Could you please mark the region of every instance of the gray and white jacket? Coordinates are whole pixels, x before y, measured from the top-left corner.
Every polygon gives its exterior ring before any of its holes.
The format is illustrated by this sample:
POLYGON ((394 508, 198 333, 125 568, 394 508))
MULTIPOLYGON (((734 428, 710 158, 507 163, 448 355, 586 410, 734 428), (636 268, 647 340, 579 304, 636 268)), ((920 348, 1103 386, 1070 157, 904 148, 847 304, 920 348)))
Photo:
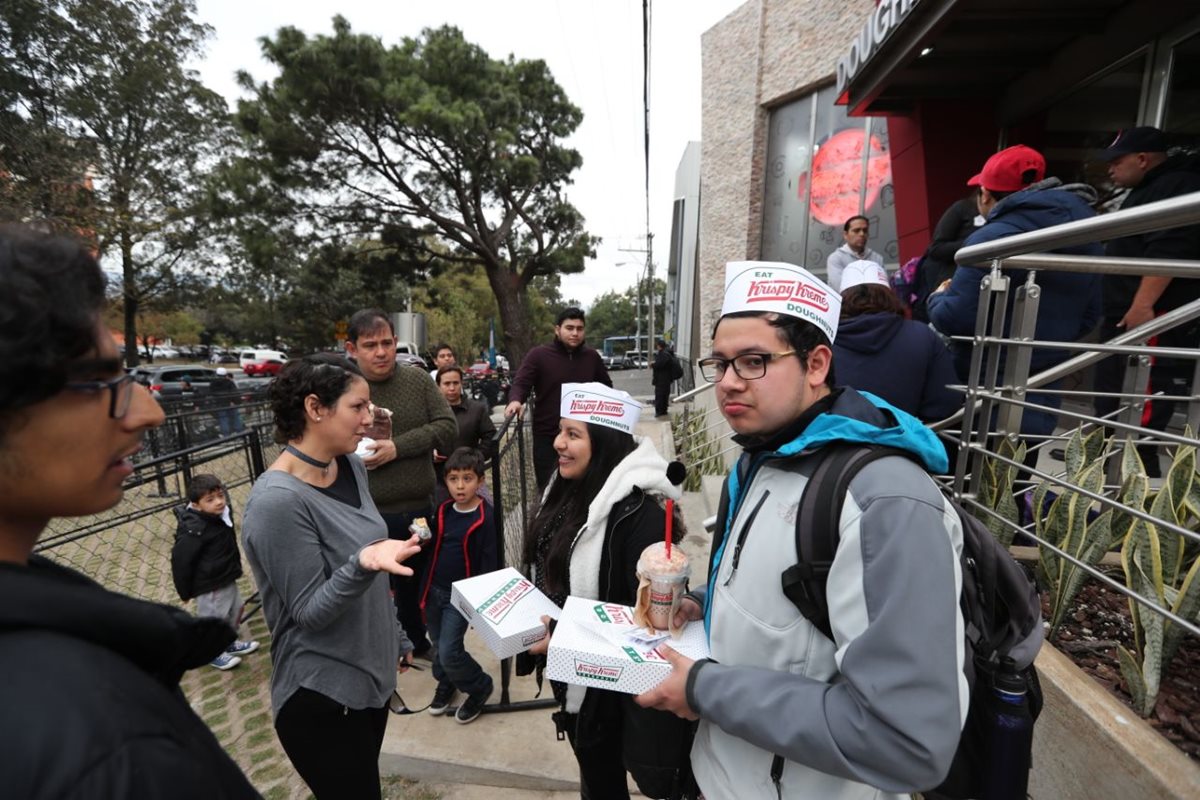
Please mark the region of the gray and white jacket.
POLYGON ((796 561, 795 514, 812 466, 808 456, 825 444, 845 440, 899 447, 919 455, 931 470, 945 470, 945 454, 936 437, 916 419, 870 395, 841 388, 827 411, 818 415, 796 436, 776 449, 748 449, 727 481, 707 588, 701 590, 713 661, 699 661, 688 676, 688 702, 701 718, 692 753, 693 771, 706 798, 777 798, 770 772, 776 753, 786 759, 781 781, 781 797, 832 800, 896 797, 940 784, 952 760, 967 712, 969 691, 964 671, 964 625, 960 609, 962 531, 956 514, 924 469, 901 456, 883 458, 868 465, 852 480, 841 517, 840 544, 828 576, 827 595, 833 642, 802 616, 781 590, 780 573, 796 561))
POLYGON ((883 266, 884 260, 882 255, 867 247, 862 255, 858 254, 851 250, 848 244, 843 244, 830 254, 827 260, 827 268, 826 283, 836 291, 841 291, 841 277, 846 267, 853 262, 861 260, 870 261, 883 266))

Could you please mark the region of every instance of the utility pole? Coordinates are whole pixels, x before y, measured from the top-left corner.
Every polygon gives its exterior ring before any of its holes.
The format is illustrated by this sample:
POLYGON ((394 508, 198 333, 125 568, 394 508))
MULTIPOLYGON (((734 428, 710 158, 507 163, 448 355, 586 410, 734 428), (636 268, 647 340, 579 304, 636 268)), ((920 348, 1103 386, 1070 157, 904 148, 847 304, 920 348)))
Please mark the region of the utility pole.
POLYGON ((652 244, 653 234, 647 231, 647 262, 646 266, 648 277, 647 293, 649 297, 649 309, 648 313, 649 327, 647 342, 647 363, 651 362, 650 355, 654 350, 655 334, 655 302, 656 296, 654 280, 653 249, 652 244))

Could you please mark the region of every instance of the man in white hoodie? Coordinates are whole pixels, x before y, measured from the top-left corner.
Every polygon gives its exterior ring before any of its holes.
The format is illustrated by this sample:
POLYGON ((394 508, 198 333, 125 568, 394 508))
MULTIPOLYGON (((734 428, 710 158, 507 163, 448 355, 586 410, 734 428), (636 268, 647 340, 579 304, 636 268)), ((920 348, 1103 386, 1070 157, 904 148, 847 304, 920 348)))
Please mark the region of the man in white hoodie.
POLYGON ((884 262, 882 255, 866 246, 870 233, 868 220, 865 216, 858 215, 848 218, 843 226, 844 243, 827 258, 827 283, 834 290, 840 292, 842 273, 849 264, 861 260, 869 261, 883 266, 884 262))

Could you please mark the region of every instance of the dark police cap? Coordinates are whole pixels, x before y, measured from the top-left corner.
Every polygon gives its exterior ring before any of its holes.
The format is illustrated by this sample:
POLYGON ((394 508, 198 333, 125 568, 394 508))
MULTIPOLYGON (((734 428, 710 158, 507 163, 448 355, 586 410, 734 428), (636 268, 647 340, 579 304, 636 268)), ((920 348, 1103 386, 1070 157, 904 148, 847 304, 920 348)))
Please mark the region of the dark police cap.
POLYGON ((1160 129, 1150 126, 1140 126, 1119 131, 1111 144, 1101 154, 1100 158, 1106 162, 1131 153, 1146 152, 1164 152, 1168 149, 1165 135, 1160 129))

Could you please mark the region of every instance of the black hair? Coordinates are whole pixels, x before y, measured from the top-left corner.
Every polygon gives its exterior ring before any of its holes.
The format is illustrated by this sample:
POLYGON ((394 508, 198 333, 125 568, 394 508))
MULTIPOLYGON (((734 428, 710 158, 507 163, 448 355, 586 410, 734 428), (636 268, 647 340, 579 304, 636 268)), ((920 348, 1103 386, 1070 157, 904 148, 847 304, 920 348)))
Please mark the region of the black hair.
POLYGON ((395 335, 394 327, 390 317, 385 311, 377 308, 363 309, 356 312, 350 317, 347 327, 347 337, 349 341, 356 343, 360 336, 370 334, 385 324, 390 332, 395 335))
MULTIPOLYGON (((793 350, 800 361, 802 371, 807 372, 807 357, 816 346, 824 345, 832 350, 832 343, 824 333, 814 325, 799 318, 774 312, 754 311, 740 311, 727 314, 719 318, 713 329, 712 338, 715 338, 717 328, 723 320, 733 318, 762 318, 775 329, 780 340, 793 350)), ((824 385, 831 389, 835 387, 834 366, 831 358, 824 385)))
POLYGON ((456 365, 450 365, 437 370, 435 377, 435 383, 440 385, 441 381, 441 377, 445 374, 452 372, 457 372, 461 379, 464 374, 462 368, 456 365))
POLYGON ((189 501, 193 503, 197 503, 211 492, 219 490, 224 492, 225 488, 221 480, 214 475, 210 474, 196 474, 187 485, 186 493, 189 501))
POLYGON ((567 320, 572 319, 576 319, 586 324, 585 314, 583 310, 575 306, 571 306, 560 311, 556 317, 555 326, 561 326, 567 320))
POLYGON ((844 222, 843 229, 844 232, 848 232, 852 224, 856 220, 862 220, 868 223, 869 227, 870 221, 865 215, 853 215, 844 222))
POLYGON ((843 291, 840 318, 845 319, 866 314, 881 313, 892 313, 905 317, 905 309, 895 292, 888 287, 876 284, 859 284, 843 291))
POLYGON ((105 300, 105 278, 94 257, 80 241, 64 236, 47 234, 23 225, 0 225, 0 348, 0 439, 22 416, 19 412, 59 393, 72 376, 74 363, 98 348, 96 328, 105 300))
POLYGON ((443 465, 443 474, 447 475, 453 470, 471 470, 482 479, 485 475, 485 459, 479 450, 469 447, 459 447, 452 452, 443 465))
POLYGON ((552 592, 566 591, 570 549, 576 532, 586 521, 589 506, 598 494, 612 472, 622 460, 636 449, 636 443, 631 435, 603 426, 586 423, 591 446, 591 455, 588 467, 579 479, 565 479, 558 475, 553 476, 549 490, 527 529, 524 545, 524 558, 526 563, 533 564, 537 562, 537 542, 543 530, 553 526, 549 533, 552 538, 546 560, 545 586, 552 592))
POLYGON ((345 357, 332 353, 319 353, 288 361, 269 387, 268 394, 276 425, 275 440, 284 443, 302 436, 307 423, 304 401, 310 395, 315 395, 322 406, 333 407, 355 378, 363 378, 359 367, 345 357))
POLYGON ((443 350, 449 350, 454 358, 457 360, 457 353, 451 345, 445 342, 441 342, 434 347, 432 351, 435 358, 443 350))

